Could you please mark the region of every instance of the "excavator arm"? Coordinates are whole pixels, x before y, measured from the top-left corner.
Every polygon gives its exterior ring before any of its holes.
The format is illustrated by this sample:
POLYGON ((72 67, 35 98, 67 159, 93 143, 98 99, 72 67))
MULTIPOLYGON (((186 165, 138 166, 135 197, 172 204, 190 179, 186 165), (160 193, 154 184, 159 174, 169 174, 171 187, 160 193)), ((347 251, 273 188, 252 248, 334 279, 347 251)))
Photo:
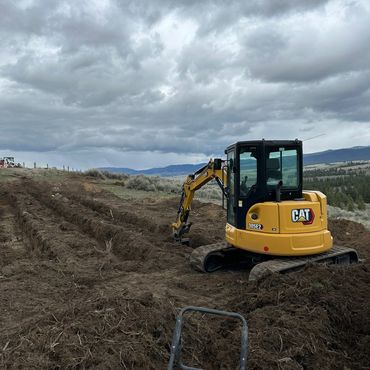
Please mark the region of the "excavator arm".
POLYGON ((227 199, 228 194, 227 189, 227 170, 226 161, 218 158, 214 159, 211 159, 208 164, 201 168, 193 174, 188 175, 182 187, 182 193, 178 209, 176 222, 171 225, 176 242, 187 243, 189 239, 183 238, 183 235, 189 232, 192 223, 188 222, 192 202, 196 191, 212 180, 215 179, 227 199))

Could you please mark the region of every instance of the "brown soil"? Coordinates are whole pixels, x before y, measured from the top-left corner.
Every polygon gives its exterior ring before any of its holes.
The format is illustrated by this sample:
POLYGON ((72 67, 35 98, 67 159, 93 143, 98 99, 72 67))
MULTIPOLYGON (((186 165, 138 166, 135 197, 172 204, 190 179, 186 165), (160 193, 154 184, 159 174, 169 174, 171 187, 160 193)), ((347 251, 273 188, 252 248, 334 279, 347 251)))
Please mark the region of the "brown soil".
MULTIPOLYGON (((187 263, 192 247, 224 240, 224 211, 216 205, 195 202, 192 214, 191 247, 182 247, 173 243, 169 226, 176 214, 177 199, 124 201, 96 186, 75 179, 56 184, 25 179, 0 186, 0 368, 45 369, 165 369, 169 356, 169 348, 178 309, 189 304, 236 311, 246 316, 249 327, 249 348, 248 369, 370 369, 370 262, 349 267, 308 266, 305 270, 285 275, 270 276, 257 283, 249 283, 247 271, 224 271, 211 274, 193 272, 187 263)), ((184 358, 189 366, 202 366, 207 369, 237 369, 240 327, 236 322, 204 317, 194 314, 189 317, 185 330, 184 358)), ((370 261, 370 232, 360 225, 346 220, 334 220, 329 223, 337 244, 355 247, 364 259, 370 261)))

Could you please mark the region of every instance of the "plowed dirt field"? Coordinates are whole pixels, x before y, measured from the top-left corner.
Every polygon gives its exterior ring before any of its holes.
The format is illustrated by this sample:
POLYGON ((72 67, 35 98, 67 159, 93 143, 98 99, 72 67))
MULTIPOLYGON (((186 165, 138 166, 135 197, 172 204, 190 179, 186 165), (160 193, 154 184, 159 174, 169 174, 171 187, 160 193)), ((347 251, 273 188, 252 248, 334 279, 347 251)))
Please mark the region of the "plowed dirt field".
MULTIPOLYGON (((286 275, 270 276, 257 283, 248 283, 248 271, 223 271, 211 274, 200 274, 189 268, 188 257, 193 247, 223 240, 225 219, 224 210, 216 205, 196 202, 191 216, 194 223, 191 233, 192 240, 190 248, 173 243, 169 226, 176 214, 178 198, 157 199, 154 193, 143 199, 123 200, 82 177, 66 177, 63 181, 40 180, 25 176, 16 181, 0 183, 0 368, 8 369, 165 369, 169 358, 169 348, 178 309, 189 304, 235 311, 245 315, 249 325, 249 348, 248 369, 370 369, 370 232, 359 224, 343 220, 330 221, 330 226, 337 244, 355 247, 367 262, 351 267, 308 266, 305 270, 286 275)), ((237 369, 240 329, 237 323, 194 315, 190 316, 185 332, 184 359, 187 364, 212 369, 237 369)))

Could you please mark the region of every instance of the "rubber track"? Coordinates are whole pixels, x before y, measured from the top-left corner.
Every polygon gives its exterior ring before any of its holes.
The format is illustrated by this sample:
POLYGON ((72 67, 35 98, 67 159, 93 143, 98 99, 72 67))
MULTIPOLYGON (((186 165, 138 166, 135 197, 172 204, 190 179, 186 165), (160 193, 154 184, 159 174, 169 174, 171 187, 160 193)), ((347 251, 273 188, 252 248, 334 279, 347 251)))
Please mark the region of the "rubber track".
MULTIPOLYGON (((297 270, 310 263, 329 263, 346 264, 359 262, 358 256, 356 250, 350 248, 338 246, 333 246, 333 248, 328 252, 317 255, 288 258, 276 258, 272 257, 272 259, 258 264, 251 269, 249 276, 249 281, 256 281, 269 274, 274 273, 283 273, 297 270)), ((227 245, 225 242, 221 242, 199 247, 193 250, 190 256, 190 265, 194 270, 202 272, 212 272, 223 267, 222 265, 210 271, 206 269, 207 261, 209 257, 214 256, 220 257, 221 260, 227 252, 235 250, 235 248, 227 245)))
POLYGON ((356 250, 349 248, 338 246, 333 246, 333 248, 328 252, 312 256, 306 256, 291 258, 277 258, 257 264, 251 271, 249 277, 249 281, 255 281, 272 273, 283 273, 296 270, 309 263, 335 263, 342 264, 357 263, 359 260, 356 250), (345 260, 346 256, 350 259, 345 260), (341 257, 344 259, 337 259, 341 257))
POLYGON ((235 249, 232 247, 228 247, 225 242, 219 242, 221 243, 216 243, 202 246, 195 248, 192 252, 190 256, 190 264, 193 269, 197 271, 204 272, 210 272, 205 269, 205 265, 208 258, 212 255, 220 255, 222 258, 222 252, 228 250, 235 249))

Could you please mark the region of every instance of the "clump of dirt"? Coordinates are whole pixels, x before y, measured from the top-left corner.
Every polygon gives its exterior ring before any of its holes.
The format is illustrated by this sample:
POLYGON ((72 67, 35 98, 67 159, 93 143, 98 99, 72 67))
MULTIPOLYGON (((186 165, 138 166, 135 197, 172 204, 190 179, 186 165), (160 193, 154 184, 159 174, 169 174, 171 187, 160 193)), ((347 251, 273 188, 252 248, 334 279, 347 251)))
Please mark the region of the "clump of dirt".
MULTIPOLYGON (((346 267, 313 265, 291 274, 269 276, 257 283, 248 283, 248 271, 223 271, 212 274, 201 274, 191 270, 188 260, 192 247, 224 240, 225 211, 220 207, 195 201, 192 212, 191 247, 179 246, 172 241, 170 226, 176 216, 178 199, 122 200, 101 189, 96 181, 92 186, 75 176, 60 183, 22 179, 18 182, 0 185, 0 321, 0 366, 4 368, 71 368, 75 369, 94 368, 155 369, 166 368, 176 313, 182 306, 195 305, 239 312, 247 318, 249 327, 248 369, 268 369, 366 368, 370 362, 370 232, 357 223, 344 220, 332 220, 329 225, 336 243, 356 248, 364 262, 355 266, 346 267)), ((187 320, 183 353, 186 364, 211 369, 236 369, 239 352, 240 327, 237 322, 192 315, 187 320)))

